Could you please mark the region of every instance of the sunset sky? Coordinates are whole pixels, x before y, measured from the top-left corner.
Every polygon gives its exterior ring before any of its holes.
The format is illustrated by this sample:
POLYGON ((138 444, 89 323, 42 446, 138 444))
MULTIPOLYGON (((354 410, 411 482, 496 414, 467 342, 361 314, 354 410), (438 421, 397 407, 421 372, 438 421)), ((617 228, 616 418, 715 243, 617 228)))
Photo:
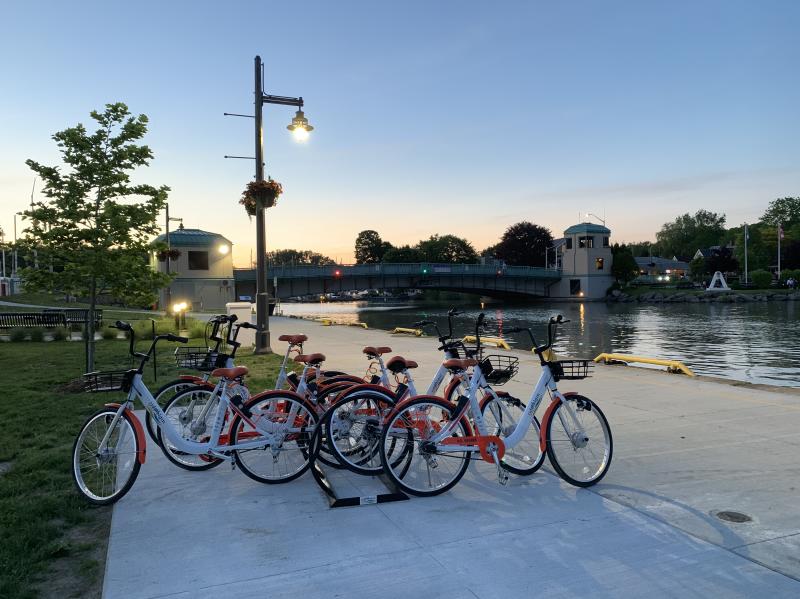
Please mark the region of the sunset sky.
POLYGON ((0 225, 12 239, 14 213, 27 207, 33 178, 24 159, 56 164, 59 155, 50 137, 56 131, 88 120, 89 111, 117 100, 150 117, 149 144, 156 155, 151 167, 137 174, 137 181, 171 186, 170 209, 186 226, 219 232, 234 241, 234 263, 246 266, 255 243, 254 226, 236 201, 253 173, 252 161, 222 159, 225 154, 253 156, 252 120, 222 116, 225 111, 252 114, 253 57, 259 53, 266 63, 266 93, 305 97, 307 117, 316 128, 305 145, 294 142, 286 128, 294 114, 291 107, 265 107, 265 171, 284 184, 285 194, 267 216, 268 248, 311 249, 350 263, 357 232, 372 228, 393 244, 412 243, 438 232, 467 237, 479 250, 495 242, 509 224, 526 219, 549 227, 556 236, 588 211, 605 217, 616 241, 652 240, 663 222, 700 207, 727 214, 729 226, 757 220, 770 199, 800 193, 800 42, 800 3, 792 1, 424 2, 103 2, 8 2, 3 4, 3 33, 0 37, 0 225))

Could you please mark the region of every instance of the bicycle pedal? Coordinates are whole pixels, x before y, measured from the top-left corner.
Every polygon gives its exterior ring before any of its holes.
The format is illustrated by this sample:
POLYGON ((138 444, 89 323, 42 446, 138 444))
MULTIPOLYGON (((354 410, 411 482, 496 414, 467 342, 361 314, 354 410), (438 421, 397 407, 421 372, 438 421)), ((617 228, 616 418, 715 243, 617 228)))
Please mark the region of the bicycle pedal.
POLYGON ((502 474, 498 474, 498 480, 499 484, 504 486, 508 484, 509 478, 508 474, 504 472, 502 474))

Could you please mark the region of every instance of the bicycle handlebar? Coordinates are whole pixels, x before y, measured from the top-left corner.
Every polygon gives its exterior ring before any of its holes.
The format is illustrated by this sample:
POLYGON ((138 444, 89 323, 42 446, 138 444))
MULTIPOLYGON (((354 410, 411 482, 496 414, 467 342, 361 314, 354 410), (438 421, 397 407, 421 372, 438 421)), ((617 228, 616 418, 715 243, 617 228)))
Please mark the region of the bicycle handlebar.
POLYGON ((527 332, 533 345, 533 351, 538 354, 542 363, 546 362, 543 356, 544 352, 551 348, 555 339, 555 332, 558 325, 565 324, 571 321, 569 319, 565 319, 559 314, 550 318, 548 322, 548 341, 546 345, 538 346, 531 329, 526 327, 512 327, 504 329, 506 333, 512 333, 527 332))

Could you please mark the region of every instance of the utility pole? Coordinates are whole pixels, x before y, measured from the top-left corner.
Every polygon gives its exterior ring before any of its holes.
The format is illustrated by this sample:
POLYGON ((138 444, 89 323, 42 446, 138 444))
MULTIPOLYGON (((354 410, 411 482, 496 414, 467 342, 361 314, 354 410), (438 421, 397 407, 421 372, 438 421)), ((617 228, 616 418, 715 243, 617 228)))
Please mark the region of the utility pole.
POLYGON ((747 222, 744 225, 744 250, 745 284, 749 283, 748 282, 748 241, 749 235, 747 222))
MULTIPOLYGON (((255 353, 271 353, 268 311, 268 291, 266 283, 266 253, 265 210, 264 206, 257 202, 256 213, 256 232, 257 244, 256 249, 257 269, 256 292, 256 313, 257 327, 255 343, 255 353)), ((263 144, 263 109, 264 97, 262 75, 262 61, 259 55, 254 58, 254 103, 255 111, 254 115, 255 151, 255 182, 260 182, 264 180, 263 144)))
POLYGON ((778 224, 777 239, 777 273, 778 281, 780 281, 781 271, 781 239, 783 235, 782 224, 780 223, 778 224))
MULTIPOLYGON (((166 274, 169 275, 171 271, 171 258, 170 254, 171 250, 170 231, 170 221, 178 221, 183 225, 183 219, 178 217, 169 217, 169 206, 168 202, 165 206, 165 226, 167 247, 166 264, 166 274)), ((165 304, 164 309, 168 312, 172 303, 171 296, 171 283, 168 283, 165 294, 165 304)))

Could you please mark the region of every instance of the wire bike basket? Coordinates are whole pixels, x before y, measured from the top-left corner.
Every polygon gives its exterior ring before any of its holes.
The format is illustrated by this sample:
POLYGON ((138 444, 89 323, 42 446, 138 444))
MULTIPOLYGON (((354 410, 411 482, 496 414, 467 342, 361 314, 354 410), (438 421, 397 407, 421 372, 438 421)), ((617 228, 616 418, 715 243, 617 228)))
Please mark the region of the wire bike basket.
POLYGON ((175 359, 178 367, 200 371, 204 372, 208 372, 220 367, 224 367, 228 357, 227 355, 216 352, 204 346, 196 347, 186 347, 182 346, 175 349, 175 359))
POLYGON ((591 360, 562 360, 549 363, 553 377, 555 381, 564 380, 577 380, 584 379, 591 376, 594 364, 591 360))
POLYGON ((493 354, 483 357, 480 363, 481 371, 488 383, 492 385, 503 385, 516 375, 519 369, 519 362, 518 358, 511 356, 496 354, 493 354))
POLYGON ((84 389, 87 393, 110 392, 119 391, 128 392, 132 384, 133 378, 137 371, 135 370, 113 371, 99 371, 84 374, 84 389))

